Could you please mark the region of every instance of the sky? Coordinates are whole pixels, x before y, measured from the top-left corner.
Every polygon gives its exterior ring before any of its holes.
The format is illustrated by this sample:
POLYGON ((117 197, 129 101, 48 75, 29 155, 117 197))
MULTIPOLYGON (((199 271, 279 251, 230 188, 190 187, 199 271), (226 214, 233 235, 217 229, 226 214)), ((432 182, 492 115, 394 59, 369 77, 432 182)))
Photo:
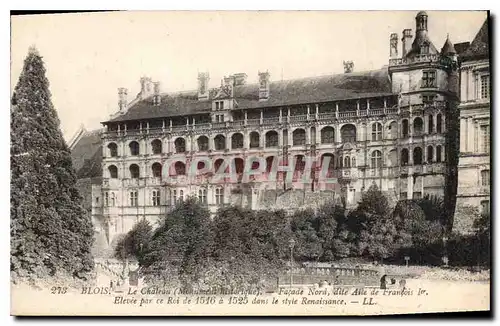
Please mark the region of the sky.
MULTIPOLYGON (((129 11, 125 12, 16 16, 11 18, 11 92, 17 83, 24 59, 31 45, 35 45, 43 57, 50 85, 53 103, 58 113, 65 139, 70 139, 82 124, 89 130, 102 127, 100 123, 118 110, 117 87, 127 87, 130 102, 140 90, 139 78, 143 75, 161 82, 161 92, 197 89, 197 72, 208 71, 210 75, 209 87, 217 87, 224 76, 240 72, 248 73, 248 83, 256 82, 258 71, 270 71, 271 80, 279 80, 339 73, 343 73, 343 61, 353 60, 355 71, 378 69, 388 64, 390 33, 398 33, 400 53, 402 29, 411 28, 415 33, 415 16, 418 11, 316 11, 204 12, 129 11)), ((486 18, 485 11, 428 11, 429 38, 440 50, 448 34, 453 43, 472 41, 486 18)))

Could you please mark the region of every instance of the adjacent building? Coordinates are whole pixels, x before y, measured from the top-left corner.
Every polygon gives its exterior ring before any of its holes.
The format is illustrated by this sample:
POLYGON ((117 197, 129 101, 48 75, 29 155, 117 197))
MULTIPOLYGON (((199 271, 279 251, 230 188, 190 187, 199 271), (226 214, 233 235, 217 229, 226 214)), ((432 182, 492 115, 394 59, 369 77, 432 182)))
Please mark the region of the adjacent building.
POLYGON ((464 227, 470 227, 472 220, 467 218, 469 213, 464 212, 464 207, 477 207, 481 212, 489 213, 490 201, 490 92, 491 88, 490 79, 489 31, 488 20, 486 20, 466 51, 460 57, 461 61, 460 76, 460 151, 458 181, 457 208, 457 226, 464 227))

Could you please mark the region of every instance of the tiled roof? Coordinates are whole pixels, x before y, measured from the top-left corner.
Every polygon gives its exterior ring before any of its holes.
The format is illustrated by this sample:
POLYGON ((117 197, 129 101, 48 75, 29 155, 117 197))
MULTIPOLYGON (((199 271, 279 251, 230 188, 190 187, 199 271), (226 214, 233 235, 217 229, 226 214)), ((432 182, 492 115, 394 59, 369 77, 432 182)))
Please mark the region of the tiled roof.
POLYGON ((477 34, 469 47, 462 55, 462 61, 465 61, 477 59, 489 58, 489 38, 488 23, 488 19, 486 19, 481 28, 477 34))
POLYGON ((100 177, 102 174, 101 168, 102 156, 102 147, 100 135, 100 130, 88 131, 83 130, 79 138, 75 140, 71 147, 71 153, 73 165, 79 179, 84 178, 91 178, 100 177))
POLYGON ((465 51, 466 51, 469 46, 470 46, 470 42, 460 42, 462 43, 458 43, 454 44, 454 47, 458 55, 460 55, 465 51))
POLYGON ((448 36, 441 50, 441 54, 446 55, 451 54, 455 54, 457 53, 455 48, 454 47, 454 46, 449 39, 449 37, 448 36))
MULTIPOLYGON (((237 109, 271 107, 289 105, 296 105, 341 100, 375 97, 385 95, 392 95, 387 66, 379 70, 322 76, 271 82, 269 99, 265 101, 259 101, 259 84, 253 84, 234 86, 234 98, 237 104, 237 109)), ((126 113, 112 119, 108 122, 178 116, 182 115, 208 113, 211 109, 211 101, 200 102, 197 98, 197 91, 162 94, 161 104, 156 106, 152 105, 152 96, 131 106, 126 113)))

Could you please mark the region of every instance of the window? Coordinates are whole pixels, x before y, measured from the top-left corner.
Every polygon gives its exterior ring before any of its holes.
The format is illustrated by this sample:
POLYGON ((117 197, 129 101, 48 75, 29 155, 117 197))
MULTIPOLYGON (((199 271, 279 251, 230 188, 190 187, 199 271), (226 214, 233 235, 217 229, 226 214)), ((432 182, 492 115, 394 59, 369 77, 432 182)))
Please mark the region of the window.
POLYGON ((418 117, 416 117, 413 121, 413 131, 415 136, 421 135, 423 132, 424 123, 422 118, 418 117))
POLYGON ((160 140, 156 139, 151 142, 152 150, 153 154, 161 154, 162 150, 162 142, 160 140))
POLYGON ((407 192, 401 192, 400 199, 401 200, 409 199, 408 198, 407 192))
POLYGON ((423 73, 422 82, 422 88, 433 88, 437 87, 436 84, 436 71, 432 70, 428 71, 424 71, 423 73))
POLYGON ((204 188, 200 188, 198 192, 198 199, 199 203, 203 204, 207 204, 207 190, 204 188))
POLYGON ((114 192, 111 192, 110 198, 111 202, 111 206, 114 207, 116 205, 116 201, 115 194, 114 192))
POLYGON ((321 131, 321 143, 324 144, 333 144, 335 139, 334 134, 334 128, 329 126, 322 128, 321 131))
POLYGON ((481 94, 481 99, 489 99, 490 95, 490 76, 488 75, 484 75, 480 77, 481 84, 480 86, 481 94))
POLYGON ((160 206, 160 191, 158 190, 153 190, 152 193, 152 202, 153 206, 160 206))
POLYGON ((178 190, 180 191, 174 190, 172 192, 174 205, 176 205, 184 200, 184 194, 183 190, 178 190))
POLYGON ((397 139, 398 137, 398 127, 397 122, 393 121, 394 122, 391 122, 388 128, 390 137, 390 139, 397 139))
POLYGON ((176 205, 177 203, 177 190, 172 190, 171 195, 173 205, 176 205))
POLYGON ((181 203, 184 199, 184 192, 185 191, 181 190, 179 192, 179 200, 181 203))
POLYGON ((372 152, 371 157, 371 168, 377 169, 382 167, 382 155, 380 151, 378 150, 376 150, 372 152))
POLYGON ((108 207, 109 205, 109 194, 110 193, 106 192, 104 194, 104 206, 108 207))
POLYGON ((99 197, 96 197, 96 204, 99 204, 99 197))
POLYGON ((378 141, 382 139, 382 124, 377 122, 372 124, 372 141, 378 141))
POLYGON ((199 151, 208 151, 209 146, 209 142, 208 137, 204 136, 200 136, 197 140, 198 148, 199 151))
POLYGON ((224 109, 224 103, 225 102, 221 101, 219 103, 219 109, 222 110, 224 109))
POLYGON ((278 145, 278 133, 275 131, 268 131, 265 135, 266 147, 277 147, 278 145))
POLYGON ((436 120, 436 132, 438 133, 442 133, 442 115, 440 114, 438 114, 436 120))
POLYGON ((186 150, 186 143, 184 138, 180 137, 176 139, 174 143, 176 153, 184 153, 186 150))
POLYGON ((408 165, 409 161, 409 153, 408 149, 404 148, 401 151, 401 165, 404 166, 408 165))
POLYGON ((215 120, 217 123, 224 122, 224 115, 222 114, 218 114, 216 115, 215 116, 215 120))
POLYGON ((441 162, 442 160, 442 148, 439 144, 436 148, 436 162, 441 162))
POLYGON ((214 139, 215 150, 224 150, 226 147, 226 140, 224 136, 222 135, 217 135, 214 139))
POLYGON ((418 200, 422 198, 422 193, 420 192, 413 192, 413 199, 414 199, 418 200))
POLYGON ((423 155, 422 150, 420 147, 416 147, 413 152, 413 164, 416 165, 421 165, 423 160, 423 155))
POLYGON ((482 214, 484 214, 489 215, 490 213, 490 208, 489 201, 487 200, 483 200, 485 201, 481 201, 482 214))
POLYGON ((356 141, 356 128, 355 126, 351 124, 343 125, 340 131, 341 133, 341 139, 343 143, 355 143, 356 141))
POLYGON ((186 173, 186 166, 183 162, 179 161, 176 161, 174 165, 175 175, 185 175, 186 173))
POLYGON ((135 141, 131 141, 129 145, 130 153, 131 156, 135 156, 139 155, 139 151, 140 147, 139 148, 139 143, 135 141))
POLYGON ((130 191, 130 206, 136 207, 137 205, 138 207, 138 191, 136 190, 132 190, 134 191, 130 191))
POLYGON ((305 145, 306 141, 306 137, 305 130, 301 129, 297 129, 295 130, 294 130, 292 135, 293 139, 292 140, 293 142, 293 146, 304 145, 305 145))
POLYGON ((221 188, 216 188, 215 196, 217 206, 218 205, 222 205, 224 202, 224 198, 223 189, 221 188))
POLYGON ((489 125, 482 125, 480 126, 481 152, 485 153, 489 153, 490 149, 490 132, 489 125))
POLYGON ((232 149, 238 149, 243 148, 243 135, 240 133, 235 133, 237 134, 233 134, 231 138, 231 143, 232 149))
POLYGON ((219 110, 220 106, 219 102, 215 102, 215 109, 218 110, 219 110))
POLYGON ((259 133, 254 131, 250 133, 250 148, 256 148, 260 147, 260 137, 259 133))
POLYGON ((484 186, 489 186, 490 184, 490 170, 482 170, 481 173, 481 185, 484 186))
POLYGON ((152 169, 153 177, 156 178, 161 178, 162 174, 162 166, 161 164, 156 162, 152 165, 152 169))
POLYGON ((429 115, 428 118, 428 133, 430 134, 434 132, 434 126, 433 115, 429 115))
POLYGON ((430 163, 433 161, 433 156, 434 150, 432 146, 428 146, 427 149, 427 162, 430 163))
POLYGON ((424 43, 423 45, 422 43, 421 50, 421 54, 429 54, 429 47, 428 43, 424 43))
POLYGON ((108 146, 109 153, 110 157, 116 157, 118 156, 117 151, 117 144, 115 143, 110 143, 108 146))
POLYGON ((139 166, 135 164, 131 164, 129 168, 130 174, 130 178, 134 179, 138 179, 140 177, 139 166))
POLYGON ((402 137, 408 137, 409 131, 409 127, 407 118, 406 120, 405 118, 402 122, 402 137))
POLYGON ((346 168, 350 168, 350 158, 349 156, 345 156, 344 158, 344 162, 343 167, 346 168))
POLYGON ((116 166, 115 165, 111 165, 108 167, 109 177, 113 179, 119 178, 118 177, 118 171, 116 166))

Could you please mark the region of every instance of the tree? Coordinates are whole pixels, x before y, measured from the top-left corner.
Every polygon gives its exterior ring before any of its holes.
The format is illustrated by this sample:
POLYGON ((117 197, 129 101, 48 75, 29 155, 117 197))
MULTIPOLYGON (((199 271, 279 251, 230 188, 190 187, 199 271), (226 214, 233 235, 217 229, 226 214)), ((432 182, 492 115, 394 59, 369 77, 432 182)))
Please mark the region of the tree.
POLYGON ((93 259, 91 255, 91 249, 93 242, 93 229, 90 218, 81 205, 81 197, 76 187, 76 175, 73 168, 69 149, 64 140, 59 127, 59 120, 51 101, 51 96, 42 58, 36 49, 31 47, 24 62, 24 66, 12 97, 11 117, 11 271, 17 276, 34 278, 43 277, 47 274, 53 275, 59 272, 65 272, 75 276, 82 277, 93 269, 93 259))
POLYGON ((140 262, 143 260, 144 253, 146 252, 152 235, 152 227, 150 223, 145 219, 140 219, 134 226, 124 237, 119 240, 115 249, 115 257, 119 259, 124 260, 128 259, 132 257, 136 259, 140 262))
POLYGON ((339 258, 343 258, 347 257, 351 254, 352 246, 351 244, 352 236, 347 227, 347 219, 345 213, 345 208, 339 205, 331 204, 325 204, 324 206, 320 207, 316 213, 317 221, 317 233, 323 244, 323 255, 320 260, 325 261, 331 261, 339 258))
POLYGON ((165 218, 161 223, 160 227, 155 230, 147 247, 141 261, 141 265, 145 268, 145 273, 149 274, 150 278, 158 278, 162 280, 166 283, 178 281, 182 282, 184 286, 197 281, 200 277, 207 263, 207 258, 212 254, 213 240, 211 232, 211 223, 209 211, 193 198, 189 198, 179 203, 165 218))
POLYGON ((294 255, 298 261, 318 261, 323 254, 323 246, 322 239, 319 237, 317 229, 318 226, 316 214, 310 208, 305 210, 301 210, 294 213, 291 218, 291 230, 294 236, 296 242, 295 246, 294 255))

